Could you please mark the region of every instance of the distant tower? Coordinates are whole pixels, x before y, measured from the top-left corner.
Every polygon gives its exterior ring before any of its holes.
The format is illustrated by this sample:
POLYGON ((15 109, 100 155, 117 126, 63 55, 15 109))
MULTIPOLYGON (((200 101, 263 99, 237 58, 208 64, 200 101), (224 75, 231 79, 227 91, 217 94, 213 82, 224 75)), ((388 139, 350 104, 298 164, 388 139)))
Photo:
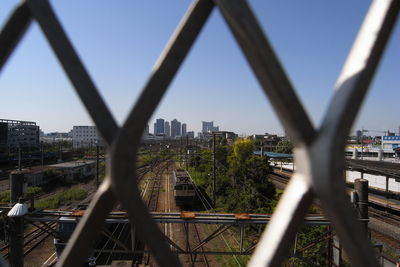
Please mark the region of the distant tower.
POLYGON ((157 133, 157 125, 158 124, 154 123, 154 131, 153 132, 155 136, 157 133))
POLYGON ((214 126, 214 121, 206 122, 207 121, 202 121, 202 133, 212 132, 215 131, 219 131, 219 126, 214 126))
POLYGON ((164 126, 164 132, 166 137, 170 137, 171 135, 170 125, 168 121, 165 121, 164 126))
POLYGON ((181 134, 184 138, 187 134, 187 124, 186 123, 182 123, 182 132, 181 134))
POLYGON ((162 118, 156 120, 156 134, 162 134, 166 133, 164 131, 164 119, 160 119, 162 118))
POLYGON ((173 138, 180 135, 180 126, 181 128, 180 122, 179 122, 175 119, 171 121, 171 137, 173 138))
POLYGON ((182 136, 181 127, 181 122, 177 121, 177 136, 182 136))

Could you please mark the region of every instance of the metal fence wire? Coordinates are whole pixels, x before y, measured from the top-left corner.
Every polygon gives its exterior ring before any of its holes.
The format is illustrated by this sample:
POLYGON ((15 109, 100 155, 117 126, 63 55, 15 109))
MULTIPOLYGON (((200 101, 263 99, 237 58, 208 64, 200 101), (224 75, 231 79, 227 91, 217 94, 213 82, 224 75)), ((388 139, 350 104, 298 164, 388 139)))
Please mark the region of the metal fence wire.
POLYGON ((313 200, 318 199, 340 238, 349 258, 354 266, 379 266, 370 243, 347 198, 344 177, 344 149, 345 141, 366 94, 369 86, 395 24, 400 6, 400 0, 377 0, 373 1, 335 86, 335 94, 326 111, 323 121, 319 127, 314 127, 267 38, 246 1, 240 0, 194 0, 156 64, 135 105, 123 125, 118 126, 76 53, 71 43, 47 0, 24 0, 16 7, 0 33, 0 69, 4 65, 33 20, 37 22, 106 143, 109 155, 106 178, 98 190, 56 266, 81 266, 92 248, 92 242, 99 233, 106 217, 118 200, 128 211, 130 221, 136 226, 138 236, 146 243, 161 266, 181 266, 177 256, 169 250, 163 235, 151 218, 147 209, 141 200, 136 181, 136 155, 145 126, 150 118, 215 6, 223 16, 265 93, 269 98, 285 129, 295 144, 294 152, 297 169, 286 189, 273 216, 272 221, 264 232, 250 261, 249 266, 278 266, 283 262, 294 239, 295 234, 313 200))

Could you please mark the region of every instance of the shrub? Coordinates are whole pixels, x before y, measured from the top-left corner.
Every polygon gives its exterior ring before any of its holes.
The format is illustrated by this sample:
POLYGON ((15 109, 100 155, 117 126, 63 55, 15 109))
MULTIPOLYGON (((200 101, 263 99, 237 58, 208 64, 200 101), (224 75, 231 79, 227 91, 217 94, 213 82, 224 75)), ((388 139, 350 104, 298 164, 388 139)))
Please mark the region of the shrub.
POLYGON ((9 202, 10 200, 10 192, 8 191, 4 191, 0 193, 0 202, 9 202))
POLYGON ((85 190, 78 188, 73 188, 62 192, 60 192, 53 195, 40 200, 36 202, 35 206, 39 208, 49 208, 53 209, 65 204, 71 201, 75 201, 84 199, 87 195, 87 193, 85 190))

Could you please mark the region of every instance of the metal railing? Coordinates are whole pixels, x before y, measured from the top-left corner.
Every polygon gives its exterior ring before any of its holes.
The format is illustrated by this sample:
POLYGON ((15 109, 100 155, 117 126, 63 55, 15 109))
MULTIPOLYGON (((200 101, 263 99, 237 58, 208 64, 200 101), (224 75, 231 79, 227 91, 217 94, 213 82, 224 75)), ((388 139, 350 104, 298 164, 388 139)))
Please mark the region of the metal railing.
POLYGON ((99 233, 105 219, 118 200, 127 210, 131 222, 135 225, 139 237, 144 240, 161 266, 181 266, 177 256, 170 252, 163 236, 142 201, 136 183, 135 161, 142 134, 150 118, 215 6, 219 9, 247 59, 262 88, 270 100, 280 120, 295 144, 295 160, 298 167, 283 195, 271 222, 262 237, 249 263, 250 266, 278 266, 284 259, 307 210, 315 198, 319 200, 326 214, 331 221, 351 261, 354 266, 374 266, 378 265, 369 241, 347 198, 343 176, 344 164, 344 143, 363 101, 395 23, 400 6, 400 0, 376 0, 372 4, 336 84, 334 97, 328 107, 322 123, 318 128, 313 126, 268 40, 247 3, 241 0, 195 0, 187 12, 156 64, 135 105, 124 124, 119 127, 105 104, 67 37, 47 0, 26 0, 17 6, 0 33, 0 68, 3 67, 33 19, 38 23, 79 96, 96 125, 107 146, 110 157, 106 178, 93 198, 87 212, 74 233, 57 266, 77 266, 83 262, 91 250, 92 242, 99 233))

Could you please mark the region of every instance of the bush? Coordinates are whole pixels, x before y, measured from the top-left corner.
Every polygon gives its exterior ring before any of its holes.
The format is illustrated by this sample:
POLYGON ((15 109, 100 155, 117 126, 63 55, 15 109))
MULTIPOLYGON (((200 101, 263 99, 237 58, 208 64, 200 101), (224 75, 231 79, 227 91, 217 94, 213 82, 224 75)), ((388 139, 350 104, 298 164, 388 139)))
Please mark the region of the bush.
POLYGON ((37 187, 33 186, 34 187, 28 187, 26 194, 29 198, 29 196, 33 196, 39 194, 43 192, 43 189, 41 187, 37 187))
POLYGON ((40 200, 36 202, 35 206, 39 208, 49 208, 53 209, 65 204, 71 201, 75 201, 84 199, 87 195, 87 193, 85 190, 77 188, 73 188, 62 192, 60 192, 53 195, 40 200))
POLYGON ((0 202, 9 202, 10 200, 10 192, 8 191, 4 191, 0 193, 0 202))

